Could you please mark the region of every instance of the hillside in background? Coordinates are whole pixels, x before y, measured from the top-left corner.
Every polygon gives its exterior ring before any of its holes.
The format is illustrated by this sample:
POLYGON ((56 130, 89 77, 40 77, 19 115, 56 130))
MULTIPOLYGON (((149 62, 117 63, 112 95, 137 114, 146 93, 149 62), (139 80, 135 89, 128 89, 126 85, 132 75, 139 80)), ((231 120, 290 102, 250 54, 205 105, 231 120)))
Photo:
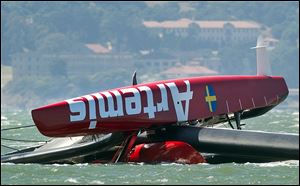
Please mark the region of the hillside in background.
POLYGON ((275 44, 270 53, 273 74, 283 76, 290 88, 299 88, 299 2, 228 2, 201 1, 196 2, 105 2, 11 2, 1 1, 1 103, 5 105, 30 108, 46 104, 45 100, 51 102, 71 97, 130 84, 131 75, 135 69, 139 69, 138 78, 143 82, 169 78, 170 66, 161 72, 149 71, 155 67, 146 64, 156 60, 165 61, 173 67, 177 65, 194 65, 202 59, 217 59, 219 67, 215 69, 211 66, 204 66, 217 71, 219 75, 228 74, 255 74, 256 68, 255 52, 249 49, 255 45, 255 41, 247 42, 227 42, 219 44, 209 41, 203 42, 197 35, 197 29, 190 28, 187 37, 179 37, 174 34, 164 35, 156 33, 144 25, 144 21, 154 21, 158 22, 173 21, 184 19, 195 21, 250 21, 258 23, 275 44), (79 65, 77 70, 75 66, 80 63, 85 64, 101 55, 100 59, 108 64, 120 63, 113 66, 91 67, 84 69, 79 65), (10 81, 12 72, 17 65, 24 72, 25 76, 16 77, 10 81), (25 73, 34 68, 39 70, 38 78, 25 73), (88 72, 91 68, 94 71, 86 75, 79 72, 88 72), (68 71, 72 65, 74 60, 73 71, 68 71), (22 67, 25 63, 30 65, 22 67), (15 99, 9 99, 12 95, 15 99))

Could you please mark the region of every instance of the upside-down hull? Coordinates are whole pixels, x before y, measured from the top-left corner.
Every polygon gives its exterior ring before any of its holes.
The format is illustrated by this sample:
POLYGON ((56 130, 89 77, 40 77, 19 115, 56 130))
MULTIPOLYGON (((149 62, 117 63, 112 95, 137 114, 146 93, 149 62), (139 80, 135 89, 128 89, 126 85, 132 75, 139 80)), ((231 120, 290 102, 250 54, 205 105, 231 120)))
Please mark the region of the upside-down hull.
POLYGON ((125 131, 132 131, 171 124, 178 122, 188 121, 202 119, 245 110, 252 110, 264 108, 272 108, 281 102, 288 94, 288 89, 283 77, 259 76, 220 76, 218 77, 201 77, 170 80, 144 84, 135 85, 87 95, 67 100, 32 110, 32 116, 35 123, 40 132, 46 136, 57 137, 85 135, 125 131))

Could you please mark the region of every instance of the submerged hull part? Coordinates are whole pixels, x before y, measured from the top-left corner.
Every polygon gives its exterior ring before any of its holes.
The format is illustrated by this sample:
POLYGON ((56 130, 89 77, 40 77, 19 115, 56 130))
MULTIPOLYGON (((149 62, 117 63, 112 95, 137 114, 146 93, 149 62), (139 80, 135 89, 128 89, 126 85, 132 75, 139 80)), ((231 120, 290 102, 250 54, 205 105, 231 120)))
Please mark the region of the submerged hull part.
POLYGON ((145 143, 173 140, 181 141, 189 144, 201 153, 212 153, 218 156, 229 157, 253 160, 268 160, 272 161, 277 160, 291 160, 289 159, 299 160, 299 135, 295 134, 274 133, 259 131, 251 131, 235 130, 219 128, 208 128, 185 126, 175 127, 167 127, 166 130, 159 130, 154 134, 144 138, 141 137, 138 142, 145 143))
POLYGON ((167 141, 163 142, 157 143, 142 144, 136 145, 129 157, 128 161, 131 162, 157 163, 166 162, 178 163, 191 164, 205 163, 206 161, 201 154, 188 144, 180 141, 167 141))

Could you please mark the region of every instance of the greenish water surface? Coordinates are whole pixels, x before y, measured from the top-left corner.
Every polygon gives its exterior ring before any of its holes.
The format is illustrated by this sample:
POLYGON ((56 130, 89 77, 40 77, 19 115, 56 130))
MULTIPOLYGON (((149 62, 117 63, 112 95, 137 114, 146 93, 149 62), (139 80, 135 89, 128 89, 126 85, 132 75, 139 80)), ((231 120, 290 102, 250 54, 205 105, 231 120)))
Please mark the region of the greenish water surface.
MULTIPOLYGON (((95 164, 59 165, 23 164, 1 163, 1 184, 55 184, 59 185, 64 184, 201 184, 274 184, 278 185, 295 184, 299 184, 299 160, 290 160, 284 161, 265 163, 247 163, 201 164, 193 165, 171 164, 161 163, 163 164, 150 165, 141 163, 139 164, 95 164)), ((299 133, 299 110, 287 109, 275 109, 262 116, 242 121, 247 125, 242 129, 247 130, 259 130, 272 132, 299 133)), ((15 111, 1 109, 1 129, 6 128, 33 124, 29 111, 13 110, 15 111)), ((47 138, 39 133, 36 128, 26 128, 22 129, 1 132, 2 137, 18 139, 47 140, 47 138)), ((15 148, 23 148, 37 143, 26 143, 1 140, 1 144, 8 145, 15 148)), ((1 146, 1 155, 11 150, 1 146)))

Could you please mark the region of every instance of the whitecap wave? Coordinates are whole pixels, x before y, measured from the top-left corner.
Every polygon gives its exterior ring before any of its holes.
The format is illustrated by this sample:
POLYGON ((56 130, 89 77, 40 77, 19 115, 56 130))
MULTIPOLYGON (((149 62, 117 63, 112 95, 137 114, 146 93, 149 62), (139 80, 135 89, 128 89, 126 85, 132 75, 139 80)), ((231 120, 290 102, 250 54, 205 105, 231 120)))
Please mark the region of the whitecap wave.
POLYGON ((207 176, 209 177, 205 178, 209 180, 214 178, 214 176, 207 176))
POLYGON ((4 116, 1 116, 1 122, 3 120, 7 120, 8 118, 4 116))
POLYGON ((94 180, 88 183, 90 184, 101 185, 102 185, 106 183, 98 180, 94 180))
POLYGON ((15 165, 15 163, 1 163, 1 166, 4 165, 2 166, 7 165, 15 165))
POLYGON ((45 166, 52 166, 59 167, 63 167, 70 166, 70 164, 61 164, 53 163, 55 164, 47 165, 45 166))
POLYGON ((182 166, 183 165, 187 165, 185 164, 179 163, 171 162, 173 163, 167 162, 164 162, 160 163, 160 165, 165 166, 169 166, 178 165, 182 166))
POLYGON ((254 165, 260 167, 272 167, 285 166, 292 167, 299 166, 299 160, 289 160, 287 161, 279 161, 275 162, 261 163, 245 163, 245 165, 254 165))
POLYGON ((81 166, 79 167, 83 166, 86 166, 90 164, 86 163, 77 163, 79 164, 75 164, 75 166, 81 166))
POLYGON ((169 182, 168 181, 168 179, 164 178, 163 179, 159 179, 156 181, 163 183, 169 182))
POLYGON ((76 183, 80 183, 74 178, 69 178, 64 181, 65 182, 76 183))

